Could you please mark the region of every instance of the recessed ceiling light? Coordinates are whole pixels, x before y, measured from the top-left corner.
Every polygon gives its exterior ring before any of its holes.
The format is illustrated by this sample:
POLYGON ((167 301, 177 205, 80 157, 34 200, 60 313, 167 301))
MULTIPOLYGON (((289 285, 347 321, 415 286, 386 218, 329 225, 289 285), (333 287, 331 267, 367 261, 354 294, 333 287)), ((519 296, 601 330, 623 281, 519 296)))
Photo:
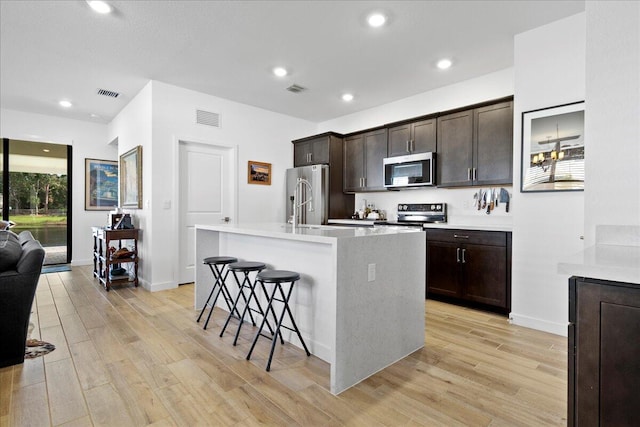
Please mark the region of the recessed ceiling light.
POLYGON ((285 68, 281 67, 275 67, 273 70, 274 75, 278 76, 279 77, 283 77, 287 75, 288 73, 288 72, 285 68))
POLYGON ((60 102, 59 100, 59 105, 65 108, 69 108, 72 107, 73 104, 70 101, 66 100, 61 100, 60 102))
POLYGON ((383 26, 386 22, 387 20, 386 16, 380 13, 372 13, 367 19, 367 21, 370 26, 375 28, 383 26))
POLYGON ((106 14, 110 13, 113 9, 112 8, 109 4, 104 1, 94 0, 86 0, 87 4, 97 13, 106 14))
POLYGON ((95 118, 100 118, 100 116, 98 114, 92 113, 91 112, 90 117, 95 118))
POLYGON ((442 59, 437 63, 437 67, 444 70, 444 69, 448 69, 452 65, 452 61, 448 59, 444 58, 446 59, 442 59))
POLYGON ((353 94, 347 93, 346 93, 342 95, 342 100, 346 102, 349 102, 353 100, 354 98, 353 94))
POLYGON ((46 153, 49 153, 50 151, 50 149, 43 149, 42 151, 46 153))

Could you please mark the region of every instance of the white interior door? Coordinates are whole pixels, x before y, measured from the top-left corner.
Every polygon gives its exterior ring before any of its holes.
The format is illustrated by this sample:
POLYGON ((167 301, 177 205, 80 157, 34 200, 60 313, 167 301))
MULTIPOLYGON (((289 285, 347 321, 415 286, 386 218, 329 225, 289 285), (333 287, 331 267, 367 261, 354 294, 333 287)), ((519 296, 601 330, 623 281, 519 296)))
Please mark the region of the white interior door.
POLYGON ((231 148, 222 147, 181 141, 179 147, 179 174, 180 178, 179 189, 179 238, 180 242, 179 263, 179 284, 190 283, 195 280, 195 262, 202 262, 195 259, 195 224, 219 224, 223 222, 229 222, 234 213, 233 186, 233 169, 231 161, 231 148))

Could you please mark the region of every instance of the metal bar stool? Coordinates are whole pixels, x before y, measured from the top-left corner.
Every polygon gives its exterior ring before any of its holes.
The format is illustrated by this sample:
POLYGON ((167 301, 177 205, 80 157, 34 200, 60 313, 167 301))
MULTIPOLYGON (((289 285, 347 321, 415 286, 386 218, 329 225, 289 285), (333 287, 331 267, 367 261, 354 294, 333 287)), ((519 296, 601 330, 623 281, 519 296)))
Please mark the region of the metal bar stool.
MULTIPOLYGON (((300 279, 299 273, 291 271, 281 270, 270 270, 266 271, 261 271, 257 276, 256 281, 260 281, 264 288, 264 283, 272 283, 275 285, 271 294, 268 298, 267 312, 275 313, 273 306, 273 301, 280 301, 283 305, 279 318, 275 317, 277 322, 274 334, 273 330, 271 337, 265 336, 272 339, 270 353, 266 367, 266 371, 270 371, 270 367, 277 340, 277 334, 282 339, 280 328, 284 328, 296 333, 307 355, 311 355, 306 345, 296 324, 288 304, 295 282, 300 279), (292 326, 291 328, 282 324, 285 312, 288 313, 292 326), (289 289, 286 295, 282 287, 284 282, 290 282, 289 289), (276 297, 276 290, 279 290, 279 297, 276 297)), ((246 359, 249 360, 259 337, 262 335, 262 330, 268 318, 265 315, 258 331, 255 336, 252 344, 246 359)))
POLYGON ((207 257, 203 260, 203 264, 207 264, 211 270, 215 280, 213 286, 206 302, 197 319, 197 324, 200 321, 207 307, 211 308, 203 328, 203 330, 207 328, 209 321, 218 298, 222 294, 228 308, 231 312, 233 300, 227 287, 226 286, 226 279, 229 273, 228 268, 225 272, 224 277, 222 273, 225 269, 225 266, 238 261, 236 257, 221 256, 207 257), (209 303, 213 296, 213 300, 211 304, 209 303))
MULTIPOLYGON (((238 304, 242 298, 244 307, 242 313, 237 317, 240 321, 234 337, 233 345, 236 346, 245 315, 248 313, 253 326, 257 326, 252 312, 258 313, 266 320, 265 313, 262 308, 255 292, 255 286, 257 281, 251 281, 249 274, 254 271, 258 273, 266 268, 265 264, 260 262, 247 262, 236 262, 228 265, 228 268, 234 276, 238 287, 238 293, 228 316, 219 337, 222 337, 229 323, 231 317, 235 317, 234 312, 238 313, 238 304), (244 276, 241 282, 237 274, 240 271, 244 276), (252 300, 257 308, 250 307, 252 300), (246 289, 249 291, 248 297, 245 293, 246 289)), ((273 330, 267 321, 267 325, 270 331, 274 331, 273 330)), ((263 283, 263 290, 266 296, 266 290, 263 283)))

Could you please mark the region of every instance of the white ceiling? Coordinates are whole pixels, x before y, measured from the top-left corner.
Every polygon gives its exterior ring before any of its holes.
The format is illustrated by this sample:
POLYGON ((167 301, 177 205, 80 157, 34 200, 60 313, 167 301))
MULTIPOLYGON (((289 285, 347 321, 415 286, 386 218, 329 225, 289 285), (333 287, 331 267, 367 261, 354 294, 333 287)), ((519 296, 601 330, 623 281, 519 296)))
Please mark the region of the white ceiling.
POLYGON ((362 110, 512 66, 514 35, 583 11, 585 1, 143 1, 110 1, 116 12, 106 16, 93 13, 83 0, 57 1, 12 1, 0 0, 0 107, 104 123, 110 121, 139 91, 149 80, 156 80, 277 112, 318 122, 362 110), (384 10, 390 18, 389 25, 379 29, 368 28, 365 17, 373 10, 384 10), (444 55, 453 58, 454 66, 448 71, 437 70, 434 63, 444 55), (276 64, 290 68, 291 75, 278 79, 270 71, 276 64), (95 95, 98 88, 121 92, 117 99, 95 95), (294 83, 307 88, 305 92, 294 94, 284 89, 294 83), (346 104, 339 97, 347 90, 355 95, 355 101, 346 104), (57 105, 62 98, 73 101, 74 107, 66 111, 57 105))

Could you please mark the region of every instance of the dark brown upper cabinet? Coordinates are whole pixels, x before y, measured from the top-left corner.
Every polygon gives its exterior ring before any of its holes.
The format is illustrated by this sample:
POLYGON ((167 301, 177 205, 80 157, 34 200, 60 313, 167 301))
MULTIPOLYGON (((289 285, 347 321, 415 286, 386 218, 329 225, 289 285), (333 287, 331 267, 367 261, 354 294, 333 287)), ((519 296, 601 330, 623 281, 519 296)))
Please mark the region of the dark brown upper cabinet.
POLYGON ((513 183, 513 101, 505 101, 456 112, 438 117, 437 142, 437 183, 439 187, 451 187, 491 185, 507 185, 513 183))
POLYGON ((294 167, 306 166, 316 164, 325 164, 329 165, 329 200, 328 209, 329 218, 336 219, 348 218, 354 213, 354 195, 343 193, 343 135, 331 132, 313 136, 292 141, 294 145, 294 167))
POLYGON ((316 164, 330 164, 330 152, 332 143, 335 145, 340 145, 340 150, 342 141, 341 136, 335 134, 324 134, 294 141, 294 167, 304 166, 316 164))
POLYGON ((388 157, 428 152, 435 152, 437 140, 436 137, 437 119, 435 117, 396 125, 388 128, 388 157))
POLYGON ((387 155, 387 129, 383 128, 346 136, 344 140, 344 192, 385 191, 383 176, 383 160, 387 155))

